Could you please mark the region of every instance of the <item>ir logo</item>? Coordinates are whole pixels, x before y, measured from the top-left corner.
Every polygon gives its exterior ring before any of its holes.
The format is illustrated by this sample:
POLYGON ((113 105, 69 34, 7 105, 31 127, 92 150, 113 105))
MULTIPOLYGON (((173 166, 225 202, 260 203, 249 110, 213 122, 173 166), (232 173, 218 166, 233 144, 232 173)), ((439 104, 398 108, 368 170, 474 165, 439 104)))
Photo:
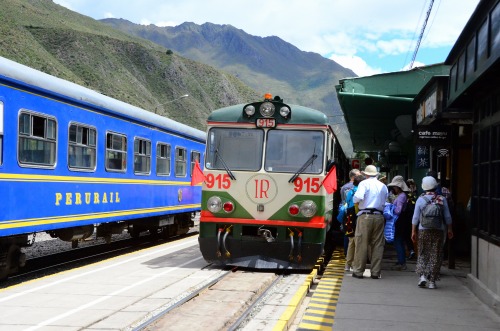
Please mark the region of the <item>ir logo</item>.
POLYGON ((268 203, 272 201, 276 198, 278 189, 275 180, 271 177, 267 175, 261 174, 253 176, 247 181, 246 186, 246 191, 247 197, 251 200, 256 203, 268 203))

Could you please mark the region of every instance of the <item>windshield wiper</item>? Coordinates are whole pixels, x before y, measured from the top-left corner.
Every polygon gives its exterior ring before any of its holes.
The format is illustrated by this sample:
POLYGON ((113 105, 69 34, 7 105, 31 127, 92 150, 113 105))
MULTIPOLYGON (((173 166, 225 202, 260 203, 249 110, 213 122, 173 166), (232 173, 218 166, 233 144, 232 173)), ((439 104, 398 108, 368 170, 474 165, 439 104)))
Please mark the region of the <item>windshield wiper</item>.
POLYGON ((297 172, 292 176, 288 182, 290 183, 294 182, 294 180, 298 178, 301 173, 303 173, 306 168, 314 162, 314 160, 319 156, 316 154, 312 154, 311 156, 297 172))
POLYGON ((227 165, 224 161, 221 155, 218 151, 218 147, 215 151, 216 156, 219 157, 220 160, 224 168, 229 176, 232 180, 236 180, 235 176, 234 175, 231 171, 227 165))

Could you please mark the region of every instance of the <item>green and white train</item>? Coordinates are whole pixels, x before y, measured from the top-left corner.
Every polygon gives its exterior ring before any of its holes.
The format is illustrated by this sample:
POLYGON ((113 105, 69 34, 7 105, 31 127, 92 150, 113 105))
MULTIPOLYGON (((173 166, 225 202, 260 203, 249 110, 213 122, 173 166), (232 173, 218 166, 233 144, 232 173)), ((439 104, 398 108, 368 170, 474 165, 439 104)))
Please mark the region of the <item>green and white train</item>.
POLYGON ((285 104, 282 99, 266 94, 263 100, 248 104, 236 105, 216 110, 209 115, 204 170, 205 180, 202 187, 202 199, 199 242, 201 251, 206 261, 214 264, 261 269, 312 269, 331 244, 333 229, 338 226, 335 216, 338 204, 338 194, 330 193, 337 184, 337 180, 344 180, 347 170, 347 161, 325 114, 319 111, 301 106, 285 104))

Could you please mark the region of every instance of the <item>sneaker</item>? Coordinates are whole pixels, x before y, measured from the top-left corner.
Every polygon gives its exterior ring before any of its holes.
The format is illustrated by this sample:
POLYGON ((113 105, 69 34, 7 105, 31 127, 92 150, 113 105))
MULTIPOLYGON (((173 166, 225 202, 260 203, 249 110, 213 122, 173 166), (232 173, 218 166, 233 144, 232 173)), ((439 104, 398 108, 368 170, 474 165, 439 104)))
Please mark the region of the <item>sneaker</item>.
POLYGON ((431 289, 436 289, 437 287, 434 281, 430 281, 428 285, 428 288, 431 289))
POLYGON ((353 272, 352 277, 360 279, 363 279, 365 277, 362 275, 358 275, 354 273, 353 272))
POLYGON ((427 281, 426 277, 422 275, 421 277, 420 275, 420 279, 418 285, 419 287, 424 288, 426 286, 427 282, 427 281))
POLYGON ((348 265, 346 265, 344 269, 346 271, 350 271, 352 268, 348 265))
POLYGON ((416 252, 412 251, 408 254, 410 255, 406 258, 410 260, 411 260, 415 258, 415 253, 416 252))
POLYGON ((371 275, 370 277, 373 279, 381 279, 381 275, 371 275))

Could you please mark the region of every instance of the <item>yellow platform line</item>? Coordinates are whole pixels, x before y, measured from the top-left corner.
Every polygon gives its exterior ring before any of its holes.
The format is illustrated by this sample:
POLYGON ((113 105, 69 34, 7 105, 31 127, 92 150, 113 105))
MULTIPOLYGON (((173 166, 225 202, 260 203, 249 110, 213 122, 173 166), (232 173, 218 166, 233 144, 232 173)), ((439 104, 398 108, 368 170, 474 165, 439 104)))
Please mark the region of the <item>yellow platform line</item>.
MULTIPOLYGON (((344 275, 344 271, 345 261, 343 252, 339 251, 335 251, 326 267, 324 269, 317 287, 316 287, 299 325, 297 330, 326 330, 331 331, 333 326, 336 308, 344 275)), ((290 329, 292 323, 305 297, 309 291, 311 286, 318 275, 318 271, 322 270, 324 262, 322 259, 317 262, 314 270, 306 279, 305 283, 301 286, 301 290, 296 293, 290 302, 287 307, 274 326, 273 331, 281 331, 290 329)))
POLYGON ((305 315, 302 320, 302 322, 308 323, 313 322, 317 322, 321 324, 322 325, 326 325, 326 326, 334 324, 333 323, 334 319, 332 318, 324 317, 320 317, 305 315))
POLYGON ((345 260, 342 252, 336 251, 327 265, 309 302, 303 317, 298 326, 298 331, 315 330, 326 330, 331 331, 333 327, 336 308, 338 301, 341 287, 345 272, 344 273, 345 260))
POLYGON ((324 316, 332 318, 335 316, 335 311, 328 311, 315 309, 311 307, 306 311, 304 315, 307 316, 324 316))
POLYGON ((312 330, 327 331, 331 331, 333 327, 329 326, 325 326, 309 323, 300 323, 297 330, 299 331, 306 330, 312 330))

